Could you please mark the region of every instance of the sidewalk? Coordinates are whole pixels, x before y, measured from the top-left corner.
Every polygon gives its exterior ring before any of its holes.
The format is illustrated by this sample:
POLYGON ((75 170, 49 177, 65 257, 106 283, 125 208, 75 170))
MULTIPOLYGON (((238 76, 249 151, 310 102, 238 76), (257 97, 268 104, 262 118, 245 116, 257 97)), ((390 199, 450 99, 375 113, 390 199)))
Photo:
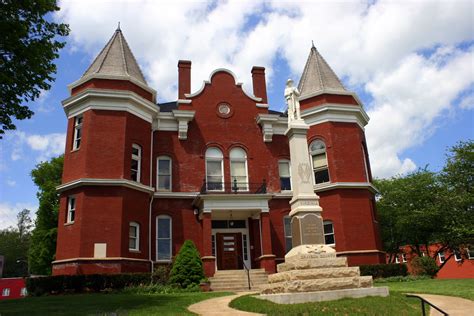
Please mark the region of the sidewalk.
POLYGON ((229 296, 219 297, 202 301, 198 303, 192 305, 188 307, 188 310, 199 315, 211 315, 234 316, 250 316, 265 315, 261 314, 241 311, 231 308, 228 306, 231 301, 237 297, 253 293, 255 292, 241 292, 237 294, 229 296))
MULTIPOLYGON (((450 296, 427 294, 409 293, 411 294, 419 296, 441 309, 447 313, 451 316, 462 316, 466 315, 467 316, 474 315, 474 301, 462 298, 450 296)), ((437 316, 442 314, 436 310, 430 307, 430 316, 437 316)))

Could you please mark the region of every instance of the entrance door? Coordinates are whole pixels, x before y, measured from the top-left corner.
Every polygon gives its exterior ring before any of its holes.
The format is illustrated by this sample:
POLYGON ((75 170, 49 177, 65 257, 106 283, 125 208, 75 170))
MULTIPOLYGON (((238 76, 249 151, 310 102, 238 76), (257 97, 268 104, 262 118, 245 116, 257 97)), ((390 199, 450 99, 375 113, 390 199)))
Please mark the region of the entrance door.
POLYGON ((226 270, 241 269, 243 268, 242 261, 242 233, 216 233, 217 253, 217 266, 218 270, 226 270))

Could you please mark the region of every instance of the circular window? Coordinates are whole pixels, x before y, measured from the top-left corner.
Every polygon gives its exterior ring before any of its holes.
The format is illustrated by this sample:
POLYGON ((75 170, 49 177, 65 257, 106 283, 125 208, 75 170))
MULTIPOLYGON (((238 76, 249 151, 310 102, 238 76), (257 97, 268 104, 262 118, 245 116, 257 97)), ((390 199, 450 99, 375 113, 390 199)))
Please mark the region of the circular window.
POLYGON ((227 103, 219 103, 217 107, 217 115, 223 118, 227 118, 231 116, 232 114, 232 110, 231 106, 227 103))

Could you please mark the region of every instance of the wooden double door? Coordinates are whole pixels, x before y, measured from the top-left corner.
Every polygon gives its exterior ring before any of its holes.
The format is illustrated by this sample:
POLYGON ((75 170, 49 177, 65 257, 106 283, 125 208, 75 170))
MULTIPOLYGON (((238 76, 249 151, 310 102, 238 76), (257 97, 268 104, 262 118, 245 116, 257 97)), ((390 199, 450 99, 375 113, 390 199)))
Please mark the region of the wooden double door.
POLYGON ((242 233, 216 233, 217 266, 218 270, 227 270, 242 269, 243 265, 242 260, 243 260, 242 241, 242 233))

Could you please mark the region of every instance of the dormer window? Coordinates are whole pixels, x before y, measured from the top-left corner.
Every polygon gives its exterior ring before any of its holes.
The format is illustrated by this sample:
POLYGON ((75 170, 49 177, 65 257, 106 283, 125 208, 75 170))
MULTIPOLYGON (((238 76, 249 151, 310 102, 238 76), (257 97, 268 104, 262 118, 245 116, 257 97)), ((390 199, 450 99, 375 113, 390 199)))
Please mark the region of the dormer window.
POLYGON ((132 146, 131 173, 131 178, 133 181, 140 182, 141 168, 141 159, 142 151, 141 146, 137 145, 138 144, 133 144, 132 146))
POLYGON ((310 148, 310 154, 312 158, 313 171, 315 184, 319 184, 329 182, 329 174, 325 143, 320 140, 316 140, 311 143, 310 148))
POLYGON ((73 150, 76 150, 80 148, 82 132, 82 125, 83 119, 82 115, 78 115, 80 116, 76 116, 74 120, 74 129, 73 146, 73 150))

